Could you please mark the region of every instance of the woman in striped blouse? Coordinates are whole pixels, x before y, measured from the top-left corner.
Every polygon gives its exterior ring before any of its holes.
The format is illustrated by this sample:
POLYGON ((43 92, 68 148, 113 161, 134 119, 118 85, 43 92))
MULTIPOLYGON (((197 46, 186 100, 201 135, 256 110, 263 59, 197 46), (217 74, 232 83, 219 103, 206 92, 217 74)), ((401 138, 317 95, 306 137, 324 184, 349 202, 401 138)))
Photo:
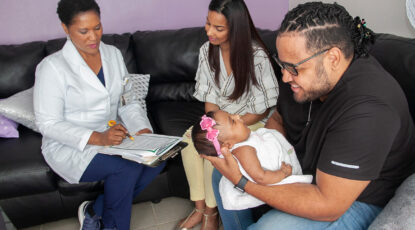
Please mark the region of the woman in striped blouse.
MULTIPOLYGON (((269 54, 253 23, 248 10, 243 0, 212 0, 210 3, 205 28, 209 40, 200 48, 198 69, 196 75, 196 83, 194 97, 205 103, 205 112, 220 110, 233 114, 239 114, 245 123, 253 130, 263 127, 270 111, 276 104, 278 95, 278 83, 272 66, 270 62, 269 54)), ((216 204, 211 182, 213 167, 210 162, 200 157, 194 147, 190 136, 191 128, 184 135, 184 140, 190 145, 182 151, 183 162, 190 189, 190 199, 195 202, 195 208, 186 219, 179 222, 179 229, 189 229, 202 222, 202 229, 218 229, 218 218, 216 204)))

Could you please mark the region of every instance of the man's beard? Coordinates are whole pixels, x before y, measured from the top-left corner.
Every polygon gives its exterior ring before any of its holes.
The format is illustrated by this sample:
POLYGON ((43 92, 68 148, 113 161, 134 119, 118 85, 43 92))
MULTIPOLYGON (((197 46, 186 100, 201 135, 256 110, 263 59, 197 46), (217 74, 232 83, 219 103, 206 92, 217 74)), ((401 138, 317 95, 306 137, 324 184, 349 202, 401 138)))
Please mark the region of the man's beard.
POLYGON ((317 77, 313 83, 313 88, 306 91, 302 88, 303 92, 303 96, 301 98, 300 95, 294 93, 294 100, 299 103, 305 103, 303 102, 313 101, 316 99, 326 95, 331 91, 331 88, 328 79, 328 75, 324 68, 323 64, 322 63, 318 63, 315 69, 317 77))

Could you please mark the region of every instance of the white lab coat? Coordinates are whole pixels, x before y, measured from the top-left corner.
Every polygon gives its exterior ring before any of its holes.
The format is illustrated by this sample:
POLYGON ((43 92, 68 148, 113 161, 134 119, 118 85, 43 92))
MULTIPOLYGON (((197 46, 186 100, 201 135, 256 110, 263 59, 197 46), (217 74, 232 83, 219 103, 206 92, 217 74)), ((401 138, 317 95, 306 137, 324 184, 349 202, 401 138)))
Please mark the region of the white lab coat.
POLYGON ((36 69, 36 76, 34 90, 34 108, 36 119, 36 124, 43 136, 42 145, 42 152, 46 161, 55 172, 70 183, 78 183, 85 170, 101 146, 88 145, 87 143, 93 131, 101 132, 107 129, 107 121, 117 119, 117 113, 128 112, 128 117, 134 117, 133 127, 126 127, 132 132, 151 127, 145 112, 137 103, 119 110, 119 99, 122 92, 122 79, 127 72, 121 53, 118 49, 113 46, 101 42, 99 47, 106 86, 103 85, 81 56, 71 41, 67 40, 63 48, 59 51, 43 59, 36 69))

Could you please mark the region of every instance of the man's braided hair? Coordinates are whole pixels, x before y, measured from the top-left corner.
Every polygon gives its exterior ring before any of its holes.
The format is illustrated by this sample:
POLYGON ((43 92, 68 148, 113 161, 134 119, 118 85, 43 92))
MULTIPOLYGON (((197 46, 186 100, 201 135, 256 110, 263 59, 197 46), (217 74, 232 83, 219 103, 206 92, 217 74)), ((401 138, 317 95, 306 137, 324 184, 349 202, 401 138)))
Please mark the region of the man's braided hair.
POLYGON ((343 6, 336 4, 327 4, 320 2, 309 2, 298 6, 290 11, 285 17, 278 31, 278 35, 287 32, 302 32, 306 39, 306 46, 308 50, 316 52, 328 48, 337 47, 343 51, 345 58, 367 56, 370 46, 375 41, 374 33, 366 27, 366 22, 358 17, 353 18, 346 10, 343 6))

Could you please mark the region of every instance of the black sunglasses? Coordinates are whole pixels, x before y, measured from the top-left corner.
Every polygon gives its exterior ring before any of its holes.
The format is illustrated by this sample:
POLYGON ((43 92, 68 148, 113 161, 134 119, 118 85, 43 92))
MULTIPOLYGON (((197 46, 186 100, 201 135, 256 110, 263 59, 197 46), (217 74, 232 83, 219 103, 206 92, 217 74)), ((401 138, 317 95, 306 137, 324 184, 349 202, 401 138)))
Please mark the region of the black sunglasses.
POLYGON ((330 49, 326 49, 321 51, 295 64, 283 62, 278 59, 275 53, 274 53, 272 57, 281 68, 287 70, 290 74, 294 76, 298 76, 298 72, 296 68, 297 67, 302 64, 324 53, 330 49))

